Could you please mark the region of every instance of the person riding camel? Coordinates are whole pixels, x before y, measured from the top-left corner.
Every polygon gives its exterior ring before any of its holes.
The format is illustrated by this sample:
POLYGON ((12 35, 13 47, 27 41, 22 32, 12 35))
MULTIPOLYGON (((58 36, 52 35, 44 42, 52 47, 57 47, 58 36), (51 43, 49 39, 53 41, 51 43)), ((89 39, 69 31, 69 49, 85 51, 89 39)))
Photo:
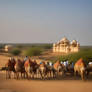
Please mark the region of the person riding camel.
POLYGON ((27 55, 24 59, 24 63, 25 62, 28 60, 28 56, 27 55))

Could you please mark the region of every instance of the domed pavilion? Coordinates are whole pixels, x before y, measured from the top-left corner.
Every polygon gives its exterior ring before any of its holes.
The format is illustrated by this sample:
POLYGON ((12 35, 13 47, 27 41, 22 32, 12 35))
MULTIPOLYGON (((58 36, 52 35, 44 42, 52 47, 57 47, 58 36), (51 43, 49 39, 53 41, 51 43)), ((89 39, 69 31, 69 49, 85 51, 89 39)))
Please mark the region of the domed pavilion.
POLYGON ((65 53, 74 52, 78 52, 80 47, 80 44, 75 40, 74 40, 71 42, 65 37, 63 38, 59 41, 58 42, 53 44, 53 52, 60 52, 65 53))

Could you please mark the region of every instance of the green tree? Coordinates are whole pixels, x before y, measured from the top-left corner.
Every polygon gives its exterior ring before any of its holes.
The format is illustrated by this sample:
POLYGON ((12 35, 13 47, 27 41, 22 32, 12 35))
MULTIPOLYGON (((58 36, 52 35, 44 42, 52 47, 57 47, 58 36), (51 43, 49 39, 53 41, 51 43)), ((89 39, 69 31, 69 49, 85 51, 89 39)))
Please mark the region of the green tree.
POLYGON ((29 48, 26 52, 26 55, 29 56, 37 56, 41 55, 42 51, 42 49, 37 47, 31 47, 33 48, 29 48))
POLYGON ((21 52, 21 50, 17 48, 15 48, 11 50, 10 53, 16 56, 20 54, 21 52))

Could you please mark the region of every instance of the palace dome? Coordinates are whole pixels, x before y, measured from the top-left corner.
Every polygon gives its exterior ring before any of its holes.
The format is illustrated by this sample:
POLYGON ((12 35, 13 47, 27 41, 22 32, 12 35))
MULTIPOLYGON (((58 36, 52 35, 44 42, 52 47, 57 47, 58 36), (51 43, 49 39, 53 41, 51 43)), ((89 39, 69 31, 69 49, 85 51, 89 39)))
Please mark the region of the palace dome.
POLYGON ((61 39, 60 42, 61 44, 65 44, 65 43, 69 44, 71 42, 65 37, 61 39))
POLYGON ((77 42, 78 41, 74 40, 70 43, 73 44, 77 44, 77 42))

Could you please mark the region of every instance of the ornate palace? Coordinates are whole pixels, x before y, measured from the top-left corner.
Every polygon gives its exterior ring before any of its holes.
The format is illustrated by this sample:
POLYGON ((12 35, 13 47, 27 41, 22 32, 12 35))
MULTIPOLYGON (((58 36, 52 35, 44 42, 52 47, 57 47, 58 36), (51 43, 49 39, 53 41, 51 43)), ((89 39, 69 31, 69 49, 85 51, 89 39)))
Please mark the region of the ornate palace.
POLYGON ((59 41, 58 42, 53 44, 53 52, 60 52, 65 53, 74 52, 78 52, 80 47, 80 44, 75 40, 74 40, 71 42, 65 37, 59 41))

